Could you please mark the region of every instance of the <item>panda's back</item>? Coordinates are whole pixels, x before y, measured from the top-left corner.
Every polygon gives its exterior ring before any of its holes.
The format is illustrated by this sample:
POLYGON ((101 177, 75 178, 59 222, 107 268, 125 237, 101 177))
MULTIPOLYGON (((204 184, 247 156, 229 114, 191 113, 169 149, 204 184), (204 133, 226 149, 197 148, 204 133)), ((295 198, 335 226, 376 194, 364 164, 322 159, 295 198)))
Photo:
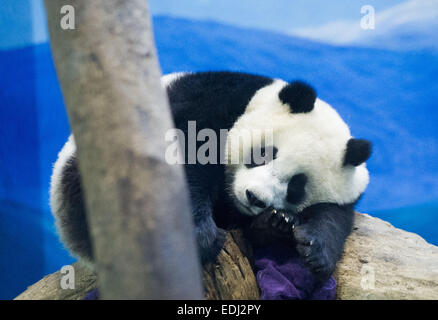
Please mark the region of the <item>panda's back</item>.
POLYGON ((250 100, 259 89, 272 83, 273 80, 267 77, 236 72, 201 72, 199 73, 177 73, 168 75, 163 77, 163 84, 166 86, 172 113, 176 128, 178 128, 186 132, 188 121, 196 121, 196 127, 197 131, 205 128, 209 128, 217 131, 220 129, 230 129, 238 117, 243 114, 250 100))

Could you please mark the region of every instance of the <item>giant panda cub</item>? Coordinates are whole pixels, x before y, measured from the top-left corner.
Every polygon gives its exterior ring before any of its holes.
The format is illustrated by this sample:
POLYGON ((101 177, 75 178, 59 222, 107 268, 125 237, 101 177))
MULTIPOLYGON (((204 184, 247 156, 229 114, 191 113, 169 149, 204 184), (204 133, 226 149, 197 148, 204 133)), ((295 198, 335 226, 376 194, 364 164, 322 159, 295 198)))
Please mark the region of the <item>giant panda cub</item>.
MULTIPOLYGON (((191 201, 197 241, 202 263, 212 261, 223 247, 225 240, 225 228, 232 226, 247 227, 251 225, 264 226, 275 234, 280 234, 289 238, 309 268, 319 277, 326 278, 331 275, 342 254, 345 240, 351 231, 354 217, 354 206, 366 188, 369 178, 365 162, 370 156, 371 144, 365 140, 353 138, 348 127, 334 109, 327 103, 317 98, 314 89, 307 84, 299 81, 287 82, 262 76, 233 72, 202 72, 198 73, 180 73, 163 76, 162 82, 167 91, 175 126, 188 136, 189 122, 195 123, 197 133, 204 129, 211 129, 216 133, 217 159, 208 163, 188 161, 189 147, 184 146, 184 165, 191 201), (259 139, 254 138, 248 131, 262 133, 259 139)), ((55 164, 51 181, 51 206, 62 239, 71 252, 85 262, 93 262, 93 253, 85 217, 85 209, 76 154, 75 139, 71 136, 61 151, 55 164)), ((201 146, 203 142, 197 141, 196 148, 201 146)))

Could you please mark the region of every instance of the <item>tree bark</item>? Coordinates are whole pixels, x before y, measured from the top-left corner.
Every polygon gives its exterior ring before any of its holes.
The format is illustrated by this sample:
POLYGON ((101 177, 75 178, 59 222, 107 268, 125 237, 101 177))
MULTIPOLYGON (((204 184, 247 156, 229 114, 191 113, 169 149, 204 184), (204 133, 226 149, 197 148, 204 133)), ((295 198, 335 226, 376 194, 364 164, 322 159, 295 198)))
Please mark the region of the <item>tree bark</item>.
POLYGON ((72 130, 75 138, 91 233, 101 295, 105 299, 197 299, 202 297, 202 287, 186 185, 182 166, 170 166, 165 160, 165 132, 173 126, 165 93, 160 84, 160 72, 154 44, 150 18, 146 0, 75 0, 45 0, 52 48, 72 130), (61 26, 61 8, 66 5, 73 5, 75 12, 75 30, 64 30, 61 26))

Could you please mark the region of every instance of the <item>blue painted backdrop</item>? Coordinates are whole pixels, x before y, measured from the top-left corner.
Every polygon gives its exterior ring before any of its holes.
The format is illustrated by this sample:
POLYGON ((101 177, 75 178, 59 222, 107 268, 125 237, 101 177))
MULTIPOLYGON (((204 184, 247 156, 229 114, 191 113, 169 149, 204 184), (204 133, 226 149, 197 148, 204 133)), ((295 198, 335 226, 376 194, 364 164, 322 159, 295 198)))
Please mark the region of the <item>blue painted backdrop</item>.
MULTIPOLYGON (((319 96, 335 106, 350 126, 354 135, 371 139, 376 147, 370 163, 371 182, 368 190, 358 209, 385 219, 397 226, 418 233, 430 242, 438 244, 438 233, 435 227, 438 223, 438 142, 436 102, 438 98, 438 55, 436 51, 426 48, 391 50, 325 44, 270 31, 255 30, 212 22, 161 16, 154 17, 155 34, 161 66, 164 72, 226 69, 250 72, 288 79, 300 78, 310 82, 317 88, 319 96)), ((41 4, 37 1, 18 0, 14 2, 0 0, 0 158, 0 298, 7 299, 12 298, 46 274, 74 261, 63 248, 56 236, 48 204, 48 190, 51 167, 59 150, 69 134, 69 128, 50 52, 41 4)), ((157 6, 156 13, 163 9, 157 6)))

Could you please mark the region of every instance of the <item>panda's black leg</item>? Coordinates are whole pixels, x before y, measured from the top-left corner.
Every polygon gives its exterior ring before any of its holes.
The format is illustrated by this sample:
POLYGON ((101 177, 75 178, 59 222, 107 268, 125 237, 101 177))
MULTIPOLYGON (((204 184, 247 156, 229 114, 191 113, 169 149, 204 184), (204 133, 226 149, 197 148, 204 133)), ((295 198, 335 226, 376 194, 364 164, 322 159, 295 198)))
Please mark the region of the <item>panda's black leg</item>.
POLYGON ((226 239, 226 231, 217 227, 214 222, 211 217, 195 224, 195 231, 202 265, 214 261, 214 260, 220 252, 224 246, 226 239))
POLYGON ((297 250, 308 266, 320 279, 324 280, 330 277, 334 271, 336 264, 342 255, 346 238, 351 233, 354 216, 353 206, 341 206, 333 204, 318 204, 308 208, 302 213, 304 221, 293 230, 297 250))
POLYGON ((226 231, 217 227, 217 226, 213 219, 213 208, 210 199, 202 193, 191 194, 193 216, 194 218, 196 240, 198 244, 199 252, 202 264, 210 262, 214 260, 222 249, 226 240, 226 231))
POLYGON ((82 262, 86 262, 90 265, 93 260, 93 253, 86 217, 85 203, 83 198, 81 180, 75 150, 74 142, 70 139, 63 148, 55 165, 51 183, 51 207, 61 239, 68 249, 76 256, 80 258, 82 262))

